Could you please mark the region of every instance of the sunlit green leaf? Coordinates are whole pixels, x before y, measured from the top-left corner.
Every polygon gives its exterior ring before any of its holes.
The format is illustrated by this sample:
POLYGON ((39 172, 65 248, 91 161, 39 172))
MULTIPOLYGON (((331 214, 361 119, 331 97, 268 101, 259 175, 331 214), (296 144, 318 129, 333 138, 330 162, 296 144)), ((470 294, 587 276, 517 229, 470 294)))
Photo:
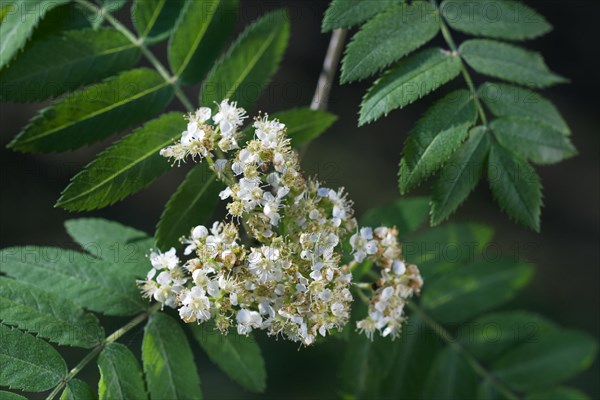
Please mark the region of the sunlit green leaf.
POLYGON ((396 0, 332 0, 324 15, 322 25, 322 31, 325 32, 339 28, 348 28, 363 22, 371 18, 391 5, 399 2, 396 0))
POLYGON ((56 206, 72 211, 85 211, 109 206, 146 187, 171 168, 169 161, 159 155, 159 151, 173 142, 185 128, 185 121, 180 113, 168 113, 147 123, 111 146, 100 154, 80 172, 72 178, 71 182, 63 192, 56 206))
POLYGON ((40 392, 50 389, 60 382, 67 373, 67 368, 65 362, 56 350, 48 343, 31 335, 9 327, 0 323, 0 385, 11 388, 15 388, 33 392, 40 392))
POLYGON ((420 51, 402 60, 379 78, 369 89, 362 101, 360 111, 359 126, 376 120, 397 108, 403 108, 456 77, 460 73, 461 63, 458 57, 437 48, 433 48, 420 51))
POLYGON ((402 159, 400 163, 399 186, 401 193, 405 193, 415 187, 423 180, 435 172, 452 154, 457 149, 468 134, 468 130, 476 121, 477 113, 472 95, 466 89, 450 93, 433 105, 419 121, 410 133, 404 146, 402 159))
POLYGON ((103 349, 98 358, 98 365, 101 377, 98 386, 99 400, 139 400, 147 398, 140 366, 138 361, 130 350, 124 345, 117 343, 110 343, 103 349))
POLYGON ((200 97, 200 104, 213 108, 215 103, 227 98, 231 101, 237 101, 239 106, 249 110, 261 94, 263 88, 275 72, 282 58, 288 43, 290 26, 288 15, 285 11, 278 10, 265 15, 248 27, 235 41, 224 56, 216 63, 203 84, 200 97))
POLYGON ((103 331, 95 317, 86 313, 72 302, 36 287, 11 279, 0 277, 0 318, 3 324, 16 326, 23 330, 35 333, 40 337, 48 339, 61 345, 69 345, 79 347, 90 348, 100 343, 103 338, 103 331))
POLYGON ((147 69, 134 69, 123 73, 102 83, 88 87, 56 102, 51 106, 42 110, 8 146, 13 149, 24 152, 42 152, 63 151, 76 148, 102 139, 133 125, 137 124, 158 113, 171 101, 173 89, 157 72, 147 69))
POLYGON ((393 62, 421 47, 437 34, 439 30, 439 19, 433 6, 427 2, 414 2, 410 4, 403 3, 389 8, 366 23, 347 45, 341 68, 341 82, 346 83, 368 77, 388 66, 393 62))
POLYGON ((168 60, 174 75, 184 82, 189 83, 195 83, 201 80, 211 68, 232 33, 237 14, 238 0, 208 0, 202 1, 188 0, 183 7, 172 33, 168 47, 168 60))

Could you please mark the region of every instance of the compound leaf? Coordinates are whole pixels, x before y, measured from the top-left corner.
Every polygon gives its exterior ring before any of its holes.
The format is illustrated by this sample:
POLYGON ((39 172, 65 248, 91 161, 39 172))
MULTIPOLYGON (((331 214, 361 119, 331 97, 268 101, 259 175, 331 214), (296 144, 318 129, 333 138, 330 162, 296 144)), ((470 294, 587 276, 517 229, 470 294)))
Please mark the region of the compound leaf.
POLYGON ((333 0, 326 11, 322 23, 322 32, 326 32, 334 29, 343 28, 349 28, 370 19, 377 14, 384 10, 391 5, 397 3, 397 0, 379 0, 375 1, 365 0, 333 0))

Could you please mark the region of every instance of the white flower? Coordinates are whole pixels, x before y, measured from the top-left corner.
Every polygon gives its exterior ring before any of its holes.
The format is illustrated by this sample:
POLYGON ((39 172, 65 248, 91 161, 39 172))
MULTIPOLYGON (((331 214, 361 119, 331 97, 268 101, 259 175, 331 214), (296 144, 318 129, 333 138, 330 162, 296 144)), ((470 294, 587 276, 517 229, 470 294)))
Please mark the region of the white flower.
POLYGON ((237 330, 239 335, 246 335, 250 333, 254 329, 260 328, 262 323, 262 318, 258 312, 254 311, 250 311, 246 309, 242 309, 237 313, 236 318, 238 322, 237 330))
POLYGON ((205 137, 205 131, 200 128, 197 121, 190 121, 187 126, 187 130, 182 133, 181 144, 185 146, 189 146, 192 142, 197 141, 202 141, 205 137))
POLYGON ((210 108, 206 107, 201 107, 196 111, 195 115, 196 119, 200 121, 201 123, 205 123, 210 120, 212 112, 210 108))
POLYGON ((281 263, 279 250, 275 248, 267 246, 264 246, 259 249, 252 249, 252 252, 248 256, 248 270, 257 277, 258 281, 263 284, 272 281, 279 281, 281 278, 281 263))
POLYGON ((392 265, 392 269, 395 274, 398 275, 403 275, 406 271, 406 267, 405 263, 400 260, 395 260, 392 265))
POLYGON ((219 125, 222 136, 228 136, 235 132, 237 128, 243 124, 243 120, 247 117, 243 108, 237 108, 237 103, 233 102, 229 103, 228 99, 224 99, 219 105, 219 112, 213 116, 213 121, 219 125))
POLYGON ((201 244, 203 239, 207 238, 208 232, 206 227, 200 225, 195 227, 192 231, 190 239, 184 239, 183 242, 184 244, 188 244, 184 251, 184 255, 189 255, 198 248, 201 244))
POLYGON ((360 229, 360 232, 355 233, 350 239, 350 243, 353 249, 354 253, 354 258, 357 262, 361 262, 365 259, 367 255, 371 255, 377 253, 377 241, 373 240, 372 229, 367 227, 360 229))
POLYGON ((166 253, 162 253, 158 250, 155 252, 151 252, 150 257, 150 261, 154 269, 159 270, 166 269, 171 270, 177 266, 180 261, 176 255, 176 250, 172 246, 166 253))
POLYGON ((184 292, 181 296, 181 300, 182 306, 179 310, 180 317, 186 322, 201 321, 201 322, 210 319, 210 302, 204 290, 200 286, 196 286, 189 290, 184 292))

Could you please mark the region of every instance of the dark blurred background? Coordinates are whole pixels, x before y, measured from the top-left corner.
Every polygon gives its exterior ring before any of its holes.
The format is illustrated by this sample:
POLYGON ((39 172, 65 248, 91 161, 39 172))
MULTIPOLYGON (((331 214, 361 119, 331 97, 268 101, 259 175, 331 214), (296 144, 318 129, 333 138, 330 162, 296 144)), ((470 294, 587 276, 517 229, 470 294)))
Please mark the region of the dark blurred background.
MULTIPOLYGON (((551 69, 571 79, 571 83, 543 91, 557 106, 571 127, 579 156, 557 165, 538 168, 544 187, 544 204, 541 235, 510 222, 494 203, 486 184, 482 182, 452 220, 490 224, 497 231, 495 241, 506 254, 524 253, 539 267, 532 284, 512 306, 541 312, 563 326, 585 330, 597 338, 600 331, 599 296, 599 156, 600 66, 598 23, 600 8, 597 1, 528 1, 556 27, 551 33, 526 45, 542 53, 551 69)), ((165 203, 181 181, 189 166, 173 169, 149 188, 109 208, 91 213, 71 214, 52 206, 69 179, 115 138, 66 154, 33 155, 10 152, 4 148, 43 104, 2 104, 0 110, 1 147, 0 152, 0 247, 29 244, 50 245, 72 245, 62 226, 66 219, 92 215, 115 220, 152 233, 165 203)), ((408 132, 419 116, 440 94, 464 84, 459 79, 434 94, 371 125, 357 129, 357 113, 360 101, 370 82, 333 87, 328 110, 339 116, 338 122, 325 134, 311 145, 303 160, 304 170, 333 186, 345 186, 353 199, 359 216, 370 208, 398 199, 397 170, 402 145, 408 132)), ((237 27, 238 32, 252 20, 270 9, 284 7, 289 9, 292 22, 291 41, 280 69, 256 108, 272 112, 310 104, 330 36, 320 32, 320 22, 328 1, 242 1, 237 27)), ((296 345, 261 339, 269 373, 267 397, 330 398, 336 395, 337 368, 341 359, 338 346, 333 344, 315 349, 298 349, 296 345)), ((204 391, 207 398, 237 398, 249 396, 206 361, 200 363, 204 391)), ((597 399, 600 395, 598 360, 592 368, 571 382, 597 399)), ((141 333, 138 329, 127 340, 141 342, 141 333)), ((189 90, 190 98, 197 98, 198 86, 189 90)), ((84 371, 91 377, 98 374, 93 366, 84 371)), ((413 195, 429 193, 427 184, 413 195)), ((172 110, 184 110, 181 105, 174 101, 172 110)), ((129 14, 123 10, 116 14, 126 20, 129 14)), ((164 57, 164 46, 158 46, 157 51, 164 57)), ((72 354, 73 360, 79 359, 81 354, 72 354)))

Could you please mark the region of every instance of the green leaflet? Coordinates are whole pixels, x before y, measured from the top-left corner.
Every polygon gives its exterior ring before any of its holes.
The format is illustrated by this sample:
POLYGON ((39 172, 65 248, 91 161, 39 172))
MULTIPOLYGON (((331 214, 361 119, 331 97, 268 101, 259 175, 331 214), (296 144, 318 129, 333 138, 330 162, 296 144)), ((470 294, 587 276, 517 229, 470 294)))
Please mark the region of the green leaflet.
POLYGON ((78 379, 70 379, 59 400, 94 400, 97 398, 96 395, 88 385, 84 382, 78 379))
POLYGON ((102 139, 112 134, 143 121, 162 110, 170 102, 173 92, 172 88, 157 72, 143 68, 127 71, 102 83, 88 87, 54 103, 54 105, 42 110, 8 146, 13 149, 24 152, 42 152, 63 151, 76 148, 102 139))
POLYGON ((478 93, 486 105, 495 116, 502 117, 506 117, 513 116, 531 120, 554 129, 561 132, 565 135, 571 135, 570 129, 554 105, 549 101, 540 95, 527 89, 511 85, 499 83, 485 83, 478 88, 478 93))
POLYGON ((144 277, 149 269, 149 262, 146 256, 151 248, 155 246, 154 239, 143 232, 116 222, 97 218, 80 218, 66 221, 65 226, 67 232, 73 240, 94 257, 119 266, 119 270, 125 280, 125 273, 133 280, 140 277, 144 277))
POLYGON ((326 32, 338 28, 349 28, 368 20, 391 5, 398 3, 398 0, 333 0, 326 11, 322 23, 322 32, 326 32))
POLYGON ((288 15, 285 11, 279 10, 265 15, 253 23, 239 36, 226 53, 213 67, 203 84, 200 96, 200 104, 213 108, 215 103, 227 98, 238 102, 238 106, 250 110, 260 95, 263 88, 277 69, 288 43, 290 27, 288 15))
POLYGON ((341 83, 346 83, 366 78, 386 67, 395 61, 417 49, 426 43, 436 35, 439 30, 439 20, 434 7, 427 2, 415 2, 410 5, 403 3, 389 8, 365 24, 346 47, 341 69, 341 83))
POLYGON ((184 5, 184 0, 135 0, 131 10, 133 24, 140 37, 147 43, 154 44, 167 38, 171 32, 177 19, 184 5))
POLYGON ((124 345, 117 343, 109 343, 100 354, 98 358, 98 365, 101 377, 98 384, 99 400, 139 400, 147 398, 140 366, 138 361, 130 350, 124 345))
POLYGON ((478 72, 487 75, 531 87, 547 87, 559 83, 567 82, 565 78, 550 71, 546 65, 541 55, 517 46, 491 40, 474 39, 465 41, 459 48, 459 52, 469 65, 478 72))
POLYGON ((490 128, 494 133, 494 135, 500 144, 527 159, 535 163, 542 164, 550 164, 558 162, 576 155, 577 151, 568 138, 560 132, 548 127, 529 120, 518 117, 502 117, 495 120, 490 124, 490 128))
POLYGON ((197 225, 208 223, 208 219, 212 214, 218 201, 218 195, 225 186, 217 180, 215 173, 209 169, 206 164, 199 164, 189 171, 185 179, 168 201, 158 223, 155 236, 159 248, 164 249, 178 246, 180 236, 189 235, 190 230, 197 225))
POLYGON ((213 363, 217 364, 230 378, 241 385, 246 389, 253 392, 263 392, 266 387, 266 374, 265 365, 260 348, 252 335, 248 337, 240 335, 232 331, 227 335, 223 335, 210 324, 205 324, 199 325, 190 325, 194 336, 202 348, 207 354, 213 363))
POLYGON ((494 197, 500 206, 510 217, 538 233, 540 229, 540 214, 542 202, 541 186, 539 178, 534 169, 525 161, 494 141, 492 144, 488 162, 488 180, 494 197))
POLYGON ((10 9, 2 19, 2 24, 0 24, 0 55, 0 70, 4 68, 25 44, 31 36, 36 26, 51 9, 68 2, 68 0, 41 0, 37 2, 33 2, 26 0, 17 0, 12 4, 10 9))
POLYGON ((165 114, 158 118, 149 122, 123 138, 101 153, 79 173, 72 178, 71 182, 63 192, 56 205, 70 211, 86 211, 105 207, 113 204, 146 187, 151 183, 170 169, 170 164, 165 158, 160 156, 159 151, 173 142, 185 128, 185 121, 181 114, 176 112, 165 114))
POLYGON ((434 279, 467 264, 471 263, 483 253, 495 233, 489 226, 473 223, 452 223, 429 229, 409 240, 404 240, 402 252, 409 262, 417 264, 425 281, 430 285, 434 279))
POLYGON ((140 54, 139 48, 134 45, 121 33, 111 28, 91 29, 71 31, 34 41, 11 65, 0 73, 0 99, 24 102, 29 101, 38 101, 59 95, 83 85, 93 83, 133 66, 138 61, 140 54))
POLYGON ((432 316, 442 323, 459 323, 506 302, 511 299, 529 282, 533 275, 533 267, 528 264, 517 262, 507 259, 498 259, 494 261, 482 261, 448 272, 433 282, 429 283, 422 296, 422 306, 429 311, 432 316))
POLYGON ((27 398, 22 396, 15 393, 4 391, 0 391, 0 399, 5 400, 27 400, 27 398))
POLYGON ((177 321, 165 314, 159 312, 151 316, 144 330, 144 336, 142 346, 142 356, 144 372, 151 400, 172 399, 200 399, 202 395, 200 389, 200 382, 194 361, 192 352, 183 330, 177 321))
POLYGON ((459 338, 465 348, 478 359, 487 361, 496 360, 503 354, 521 344, 526 343, 536 342, 549 332, 556 330, 555 324, 540 315, 525 311, 504 311, 485 315, 470 323, 471 329, 468 334, 459 338))
POLYGON ((551 30, 552 26, 539 14, 531 8, 517 1, 509 0, 481 0, 477 2, 470 0, 446 0, 440 5, 441 12, 448 24, 456 30, 473 35, 512 40, 518 40, 531 39, 543 35, 551 30))
POLYGON ((399 182, 400 193, 405 193, 416 186, 442 166, 442 165, 460 145, 467 135, 469 129, 476 121, 477 113, 472 96, 468 90, 459 90, 449 94, 434 104, 419 121, 409 135, 404 146, 403 157, 400 163, 399 182))
POLYGON ((207 0, 203 1, 187 0, 179 16, 169 42, 168 49, 168 57, 170 66, 174 76, 186 83, 195 83, 201 80, 211 68, 232 33, 237 14, 238 0, 207 0))
POLYGON ((438 48, 431 48, 422 50, 406 58, 384 74, 370 87, 363 99, 360 111, 359 126, 376 120, 397 108, 403 108, 456 77, 460 73, 461 63, 459 58, 438 48))
POLYGON ((513 350, 493 364, 492 372, 500 379, 515 389, 521 391, 548 388, 569 378, 589 367, 595 358, 598 346, 593 338, 584 333, 566 330, 545 333, 536 341, 524 344, 513 350))
POLYGON ((67 367, 65 362, 59 354, 50 344, 27 333, 0 324, 0 385, 32 392, 42 392, 55 386, 67 373, 67 367))
POLYGON ((446 163, 442 172, 434 185, 431 206, 431 224, 436 225, 448 218, 464 201, 475 187, 483 174, 490 145, 490 140, 486 129, 482 126, 471 129, 467 140, 450 158, 446 163))
POLYGON ((388 204, 369 210, 360 220, 360 225, 373 227, 384 226, 395 226, 398 230, 400 238, 414 231, 420 227, 427 218, 429 207, 429 199, 425 197, 415 197, 413 198, 403 198, 393 203, 388 204))
POLYGON ((12 279, 0 277, 0 319, 4 325, 13 325, 59 344, 87 348, 91 348, 97 345, 104 337, 104 333, 97 320, 92 314, 88 314, 71 302, 33 286, 28 285, 12 279))
POLYGON ((18 280, 38 287, 46 291, 67 299, 85 308, 109 315, 123 316, 131 315, 146 309, 146 304, 141 297, 135 282, 135 275, 131 269, 127 268, 127 264, 115 264, 97 259, 87 254, 60 248, 27 246, 7 248, 0 250, 1 272, 18 280))
POLYGON ((476 398, 477 383, 479 378, 471 367, 456 350, 448 346, 440 351, 432 365, 427 379, 423 386, 423 399, 449 400, 458 399, 472 399, 476 398))
POLYGON ((527 400, 589 400, 590 398, 585 394, 576 389, 565 387, 557 387, 552 389, 539 391, 532 393, 528 394, 525 398, 527 400))
POLYGON ((298 147, 308 143, 320 136, 324 132, 337 120, 337 116, 325 111, 313 110, 309 108, 296 108, 273 114, 271 117, 278 119, 287 126, 287 135, 291 138, 293 147, 298 147))

